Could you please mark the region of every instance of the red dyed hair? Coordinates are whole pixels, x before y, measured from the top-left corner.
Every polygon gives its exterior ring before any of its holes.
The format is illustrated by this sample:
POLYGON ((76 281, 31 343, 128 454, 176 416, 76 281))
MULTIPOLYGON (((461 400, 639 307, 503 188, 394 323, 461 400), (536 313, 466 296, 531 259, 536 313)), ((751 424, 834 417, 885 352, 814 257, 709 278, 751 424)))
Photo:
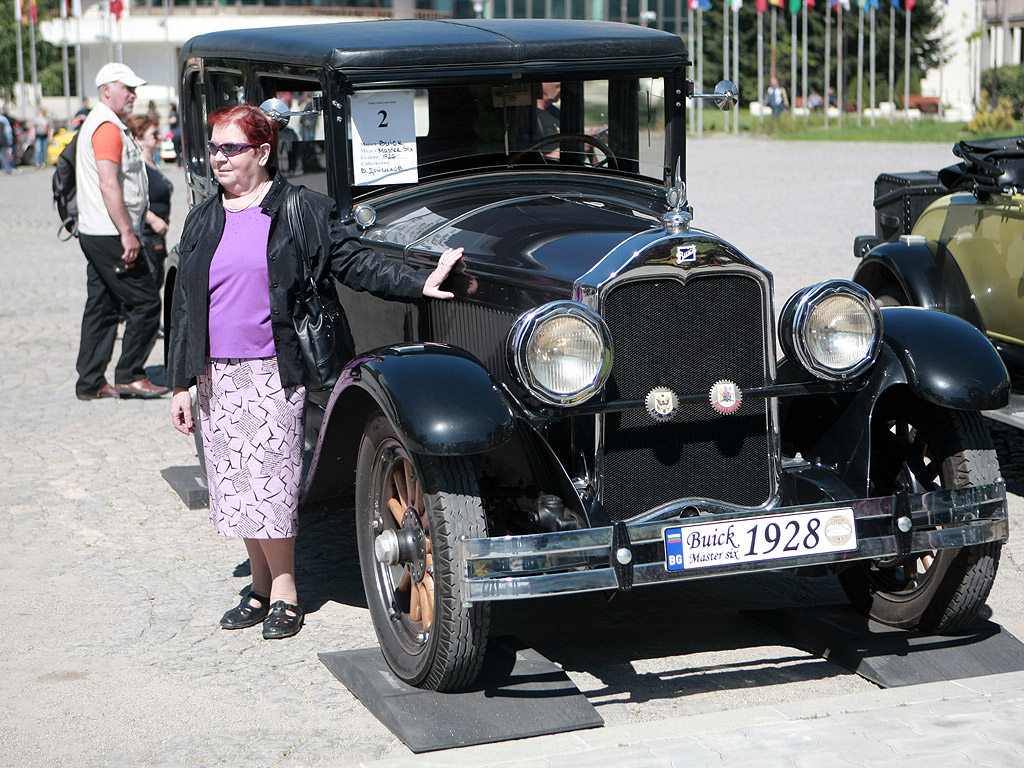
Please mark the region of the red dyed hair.
POLYGON ((218 109, 211 113, 208 119, 208 126, 211 132, 218 125, 234 124, 241 128, 248 142, 256 144, 269 144, 271 150, 267 166, 276 166, 278 147, 278 124, 273 121, 260 109, 246 104, 241 104, 234 106, 218 109))

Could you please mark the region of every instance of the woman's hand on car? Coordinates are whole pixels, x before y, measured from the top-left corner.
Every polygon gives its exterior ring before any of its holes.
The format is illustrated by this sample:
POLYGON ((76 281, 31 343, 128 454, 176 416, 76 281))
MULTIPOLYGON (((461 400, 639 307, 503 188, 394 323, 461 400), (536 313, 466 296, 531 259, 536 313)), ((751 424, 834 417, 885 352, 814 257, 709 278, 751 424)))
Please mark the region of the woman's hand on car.
POLYGON ((441 290, 440 286, 446 280, 453 269, 459 265, 463 255, 463 247, 446 250, 441 256, 437 266, 429 275, 423 288, 423 295, 428 298, 449 299, 455 297, 453 292, 441 290))

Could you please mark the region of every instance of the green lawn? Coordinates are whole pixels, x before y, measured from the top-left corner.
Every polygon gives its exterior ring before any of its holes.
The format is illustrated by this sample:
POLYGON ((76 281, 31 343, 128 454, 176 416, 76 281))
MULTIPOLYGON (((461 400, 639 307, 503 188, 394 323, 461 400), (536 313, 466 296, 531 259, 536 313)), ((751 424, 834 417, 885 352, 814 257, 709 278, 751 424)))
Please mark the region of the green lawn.
MULTIPOLYGON (((855 115, 844 115, 841 128, 836 118, 830 118, 830 126, 825 129, 823 116, 819 114, 807 117, 784 115, 773 121, 770 117, 760 118, 751 115, 745 110, 740 110, 740 133, 769 136, 784 140, 867 141, 899 142, 904 141, 945 142, 951 143, 965 139, 977 139, 1024 134, 1024 125, 1018 123, 1013 130, 1006 130, 993 133, 969 133, 965 122, 945 122, 930 118, 906 121, 898 115, 891 125, 888 118, 876 118, 875 125, 871 126, 869 118, 863 118, 859 127, 855 115)), ((725 129, 725 119, 722 113, 706 107, 704 111, 704 134, 722 134, 725 129)))

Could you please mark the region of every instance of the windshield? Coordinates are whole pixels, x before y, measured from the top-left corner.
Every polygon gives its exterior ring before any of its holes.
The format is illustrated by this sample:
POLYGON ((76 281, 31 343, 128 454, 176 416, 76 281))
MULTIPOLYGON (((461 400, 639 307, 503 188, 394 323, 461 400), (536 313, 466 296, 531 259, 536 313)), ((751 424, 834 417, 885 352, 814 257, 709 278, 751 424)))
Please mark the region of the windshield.
POLYGON ((621 171, 661 180, 664 175, 664 85, 660 78, 614 80, 507 82, 397 90, 358 91, 349 98, 350 181, 356 198, 376 189, 418 182, 440 174, 497 167, 534 167, 547 165, 621 171))

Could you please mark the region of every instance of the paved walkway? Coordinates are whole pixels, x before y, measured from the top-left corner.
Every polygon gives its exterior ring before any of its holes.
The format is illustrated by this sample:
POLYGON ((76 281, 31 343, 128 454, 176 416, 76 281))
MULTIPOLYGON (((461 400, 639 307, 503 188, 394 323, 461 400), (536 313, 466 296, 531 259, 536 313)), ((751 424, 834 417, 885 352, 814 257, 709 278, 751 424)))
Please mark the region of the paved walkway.
MULTIPOLYGON (((567 766, 836 765, 1021 765, 1024 676, 1010 675, 885 691, 827 661, 808 655, 742 615, 742 609, 834 602, 841 597, 833 581, 776 577, 724 580, 633 592, 608 604, 592 595, 496 608, 496 629, 517 635, 564 668, 606 720, 603 729, 413 757, 317 660, 317 653, 370 646, 375 643, 362 592, 349 513, 327 509, 304 516, 298 546, 298 579, 309 622, 300 635, 286 642, 263 642, 258 630, 222 632, 216 622, 250 580, 243 547, 215 536, 204 510, 187 510, 159 473, 196 463, 191 442, 170 429, 166 401, 76 401, 74 366, 85 283, 85 264, 76 242, 58 243, 47 172, 0 178, 0 588, 5 609, 0 649, 0 766, 122 766, 563 765, 567 766)), ((697 225, 718 232, 775 271, 778 296, 803 283, 852 273, 851 235, 871 230, 871 182, 878 171, 937 167, 950 161, 948 148, 923 145, 834 145, 715 139, 690 142, 690 191, 697 225)), ((1003 446, 1004 472, 1015 468, 1011 509, 1013 531, 990 602, 993 620, 1024 638, 1024 537, 1019 536, 1024 482, 1014 434, 1003 446)), ((174 228, 179 230, 184 213, 183 175, 170 171, 177 188, 174 228)))

